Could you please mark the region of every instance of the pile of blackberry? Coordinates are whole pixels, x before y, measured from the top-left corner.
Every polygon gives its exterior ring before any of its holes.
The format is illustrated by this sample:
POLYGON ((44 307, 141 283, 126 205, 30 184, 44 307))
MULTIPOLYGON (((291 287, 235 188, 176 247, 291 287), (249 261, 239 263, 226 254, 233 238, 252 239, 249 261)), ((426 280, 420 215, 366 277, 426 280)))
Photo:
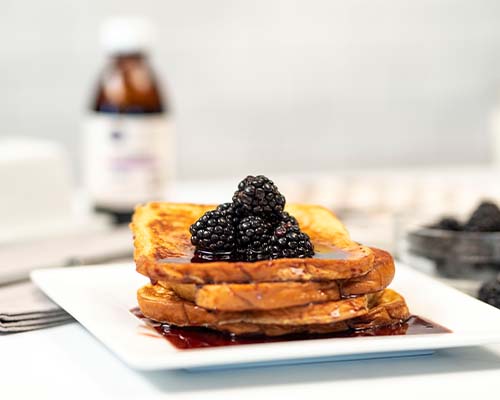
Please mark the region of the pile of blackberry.
POLYGON ((196 249, 195 253, 197 257, 207 260, 230 260, 253 261, 282 258, 305 258, 314 256, 314 249, 308 235, 301 231, 297 220, 284 210, 286 200, 272 181, 263 175, 248 176, 240 182, 231 202, 220 204, 216 209, 207 212, 190 227, 191 241, 196 249))
POLYGON ((454 231, 485 232, 500 232, 500 210, 496 204, 488 201, 483 201, 474 211, 466 222, 462 223, 454 217, 446 217, 434 224, 430 226, 430 228, 454 231))

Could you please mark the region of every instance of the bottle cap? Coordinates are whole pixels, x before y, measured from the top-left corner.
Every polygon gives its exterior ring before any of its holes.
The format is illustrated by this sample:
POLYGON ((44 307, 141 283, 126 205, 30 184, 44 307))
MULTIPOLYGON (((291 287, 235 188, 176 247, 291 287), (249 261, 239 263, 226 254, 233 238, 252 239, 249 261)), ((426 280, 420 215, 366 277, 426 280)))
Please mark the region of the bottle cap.
POLYGON ((139 17, 114 17, 105 21, 101 27, 101 43, 105 51, 112 54, 123 54, 139 52, 145 52, 151 47, 153 39, 153 27, 149 20, 139 17))

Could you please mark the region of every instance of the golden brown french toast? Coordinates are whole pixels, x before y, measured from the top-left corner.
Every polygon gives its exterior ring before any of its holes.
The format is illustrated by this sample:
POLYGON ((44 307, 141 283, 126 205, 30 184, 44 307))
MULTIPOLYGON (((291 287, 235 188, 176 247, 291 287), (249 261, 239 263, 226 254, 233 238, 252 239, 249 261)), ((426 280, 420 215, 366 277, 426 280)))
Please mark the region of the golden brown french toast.
POLYGON ((403 296, 391 289, 385 289, 377 301, 374 307, 371 307, 368 313, 356 318, 349 322, 350 327, 356 329, 368 329, 377 326, 387 325, 387 321, 405 321, 410 317, 410 313, 403 296))
POLYGON ((388 252, 375 248, 371 248, 375 258, 373 268, 365 275, 345 280, 329 281, 237 283, 196 285, 159 281, 158 284, 172 288, 181 298, 191 301, 204 308, 215 310, 233 311, 277 309, 318 302, 338 300, 342 297, 348 297, 381 291, 389 285, 393 278, 395 270, 393 258, 388 252))
POLYGON ((269 310, 295 306, 316 302, 339 300, 341 296, 337 281, 282 282, 238 283, 197 285, 193 284, 182 284, 159 281, 158 284, 169 287, 182 298, 193 302, 200 306, 208 309, 230 311, 261 310, 269 310))
POLYGON ((173 290, 159 285, 152 285, 148 284, 139 289, 137 295, 139 306, 145 316, 156 321, 165 322, 179 326, 195 326, 199 325, 236 323, 243 322, 261 324, 297 325, 314 324, 322 324, 331 323, 366 314, 369 304, 378 298, 382 293, 369 294, 341 300, 310 304, 273 310, 253 310, 237 312, 207 310, 177 296, 173 290))
MULTIPOLYGON (((410 313, 403 297, 398 293, 390 289, 385 289, 375 303, 371 307, 365 315, 342 321, 330 324, 316 325, 295 325, 297 326, 247 324, 243 323, 237 324, 225 324, 214 328, 237 335, 256 335, 277 336, 300 333, 311 334, 322 334, 340 332, 350 330, 361 330, 374 329, 403 323, 410 317, 410 313)), ((401 326, 401 333, 404 333, 404 326, 401 326)))
POLYGON ((262 334, 272 336, 294 333, 322 333, 335 332, 351 329, 364 329, 400 323, 409 317, 409 313, 403 298, 394 291, 387 289, 375 295, 360 296, 350 299, 271 311, 243 312, 231 312, 209 311, 179 297, 171 290, 158 285, 147 285, 138 290, 138 300, 141 311, 146 317, 157 321, 179 326, 202 326, 239 335, 252 334, 262 334))
POLYGON ((394 260, 391 254, 381 249, 375 248, 371 248, 372 251, 375 257, 373 267, 368 273, 362 276, 352 278, 340 281, 339 283, 341 296, 343 297, 354 296, 379 291, 387 287, 393 280, 395 272, 394 260))
POLYGON ((286 210, 298 220, 302 230, 309 235, 314 246, 316 254, 314 258, 287 258, 249 262, 218 261, 210 262, 190 262, 195 252, 190 240, 189 227, 205 212, 216 207, 212 205, 205 205, 174 203, 150 203, 136 208, 131 226, 134 236, 134 257, 138 272, 156 281, 205 284, 231 282, 235 283, 291 281, 332 280, 352 278, 366 274, 372 269, 374 256, 370 249, 351 240, 347 231, 343 225, 332 212, 321 206, 293 204, 287 205, 286 210))
MULTIPOLYGON (((385 289, 374 303, 370 307, 367 313, 361 316, 330 324, 310 325, 264 325, 243 323, 235 324, 226 324, 213 327, 213 328, 236 335, 256 335, 277 336, 300 333, 311 334, 322 334, 340 332, 350 330, 365 330, 400 324, 408 320, 410 313, 405 301, 403 297, 398 293, 390 289, 385 289)), ((405 328, 402 324, 400 333, 404 333, 405 328)), ((394 330, 393 333, 398 333, 398 330, 394 330)))

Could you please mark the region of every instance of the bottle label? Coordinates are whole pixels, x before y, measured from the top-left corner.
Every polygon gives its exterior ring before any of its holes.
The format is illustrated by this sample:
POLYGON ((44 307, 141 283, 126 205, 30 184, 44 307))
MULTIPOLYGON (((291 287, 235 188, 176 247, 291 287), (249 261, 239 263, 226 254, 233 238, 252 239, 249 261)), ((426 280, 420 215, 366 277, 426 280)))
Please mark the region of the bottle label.
POLYGON ((160 199, 164 196, 167 182, 172 177, 172 148, 170 126, 165 115, 129 115, 94 113, 89 118, 86 125, 84 135, 84 176, 86 187, 94 204, 120 211, 129 211, 137 204, 160 199))

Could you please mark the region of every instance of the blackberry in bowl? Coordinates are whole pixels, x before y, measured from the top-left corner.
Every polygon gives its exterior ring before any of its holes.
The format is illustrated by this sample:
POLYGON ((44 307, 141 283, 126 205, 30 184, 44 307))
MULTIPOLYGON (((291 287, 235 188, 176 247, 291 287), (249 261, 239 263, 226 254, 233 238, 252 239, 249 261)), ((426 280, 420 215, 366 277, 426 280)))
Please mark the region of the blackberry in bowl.
POLYGON ((480 281, 493 278, 500 270, 500 209, 493 203, 489 201, 483 201, 474 211, 466 221, 462 222, 453 217, 444 217, 435 223, 410 231, 407 236, 410 253, 432 260, 435 264, 438 273, 447 278, 468 279, 480 281))
POLYGON ((500 210, 497 205, 493 203, 488 201, 483 201, 472 214, 469 219, 464 225, 463 230, 473 232, 500 232, 500 210))

